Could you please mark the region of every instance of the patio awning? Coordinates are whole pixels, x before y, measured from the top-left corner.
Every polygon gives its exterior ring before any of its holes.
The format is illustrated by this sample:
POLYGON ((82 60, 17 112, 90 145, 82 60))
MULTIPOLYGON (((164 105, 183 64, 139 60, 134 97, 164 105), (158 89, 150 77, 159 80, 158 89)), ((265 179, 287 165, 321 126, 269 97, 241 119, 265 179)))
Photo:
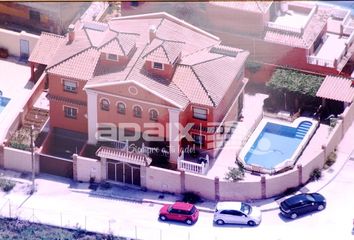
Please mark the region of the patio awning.
POLYGON ((140 153, 130 152, 125 150, 108 147, 102 146, 96 151, 96 156, 115 160, 119 161, 138 165, 143 166, 148 166, 151 164, 152 160, 151 158, 144 154, 140 153))
POLYGON ((327 76, 323 82, 321 86, 317 92, 316 95, 318 97, 340 101, 350 103, 353 101, 354 97, 354 86, 352 86, 352 80, 347 78, 332 76, 327 76))

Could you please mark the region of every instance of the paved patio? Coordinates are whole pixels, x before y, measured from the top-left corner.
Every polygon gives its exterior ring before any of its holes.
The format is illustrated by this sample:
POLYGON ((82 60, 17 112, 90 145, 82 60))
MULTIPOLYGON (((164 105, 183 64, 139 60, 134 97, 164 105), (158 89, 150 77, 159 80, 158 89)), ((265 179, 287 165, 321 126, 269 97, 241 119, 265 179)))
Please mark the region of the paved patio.
MULTIPOLYGON (((243 145, 244 139, 253 132, 250 131, 259 117, 259 116, 263 114, 263 100, 269 96, 265 94, 260 94, 258 93, 253 95, 245 94, 244 103, 244 107, 242 113, 244 117, 242 122, 238 122, 230 138, 226 143, 207 173, 207 177, 214 178, 217 176, 221 179, 223 179, 229 167, 235 167, 236 154, 240 150, 243 145)), ((257 176, 250 175, 250 177, 255 177, 257 176)))
POLYGON ((6 136, 6 132, 13 122, 16 116, 22 109, 22 107, 25 103, 30 95, 33 84, 29 82, 30 76, 30 67, 24 64, 18 63, 16 59, 10 57, 5 60, 0 59, 0 89, 4 97, 10 98, 11 100, 0 114, 0 124, 1 128, 0 133, 0 142, 2 142, 6 136))

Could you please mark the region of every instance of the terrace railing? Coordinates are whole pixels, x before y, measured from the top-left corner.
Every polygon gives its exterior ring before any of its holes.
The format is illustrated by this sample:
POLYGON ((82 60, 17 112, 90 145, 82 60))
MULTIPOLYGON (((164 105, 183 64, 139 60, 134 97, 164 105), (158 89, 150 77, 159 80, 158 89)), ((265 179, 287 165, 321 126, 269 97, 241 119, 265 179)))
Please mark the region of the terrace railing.
POLYGON ((184 152, 182 151, 181 155, 177 160, 177 164, 178 170, 182 170, 188 172, 197 174, 201 174, 205 175, 207 173, 209 166, 209 155, 206 155, 206 162, 196 163, 189 161, 185 160, 184 157, 184 152))
POLYGON ((286 32, 291 32, 299 34, 302 34, 303 30, 303 28, 301 27, 292 27, 279 24, 273 22, 269 22, 268 21, 267 26, 269 29, 285 31, 286 32))
POLYGON ((336 59, 331 60, 327 59, 320 58, 315 56, 308 56, 307 58, 307 62, 310 64, 322 66, 328 67, 332 67, 332 68, 336 67, 336 59))

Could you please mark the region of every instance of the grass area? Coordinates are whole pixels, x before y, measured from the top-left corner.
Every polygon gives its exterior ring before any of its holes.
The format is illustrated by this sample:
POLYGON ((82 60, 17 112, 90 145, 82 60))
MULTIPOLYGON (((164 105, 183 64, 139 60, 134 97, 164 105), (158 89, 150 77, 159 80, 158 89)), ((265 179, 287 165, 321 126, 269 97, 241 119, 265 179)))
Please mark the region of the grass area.
POLYGON ((8 219, 0 218, 0 239, 6 239, 10 240, 14 239, 19 240, 79 240, 123 240, 126 238, 121 238, 110 235, 106 235, 89 232, 84 231, 79 229, 77 230, 73 230, 56 227, 23 221, 15 219, 8 219))

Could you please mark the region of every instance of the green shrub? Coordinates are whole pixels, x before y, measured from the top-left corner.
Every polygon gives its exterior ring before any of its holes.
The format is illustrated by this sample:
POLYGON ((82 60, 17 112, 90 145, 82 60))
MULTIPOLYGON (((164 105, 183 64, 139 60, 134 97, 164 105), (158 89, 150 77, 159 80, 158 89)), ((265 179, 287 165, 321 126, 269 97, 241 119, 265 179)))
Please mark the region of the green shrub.
POLYGON ((310 180, 313 181, 318 181, 322 176, 322 169, 318 168, 316 168, 311 172, 310 176, 310 180))
POLYGON ((229 172, 226 173, 225 178, 226 180, 234 182, 245 179, 244 178, 244 168, 239 166, 238 168, 233 167, 229 167, 229 172))
POLYGON ((16 184, 14 181, 7 179, 2 176, 0 178, 0 189, 5 192, 8 192, 12 190, 16 184))

